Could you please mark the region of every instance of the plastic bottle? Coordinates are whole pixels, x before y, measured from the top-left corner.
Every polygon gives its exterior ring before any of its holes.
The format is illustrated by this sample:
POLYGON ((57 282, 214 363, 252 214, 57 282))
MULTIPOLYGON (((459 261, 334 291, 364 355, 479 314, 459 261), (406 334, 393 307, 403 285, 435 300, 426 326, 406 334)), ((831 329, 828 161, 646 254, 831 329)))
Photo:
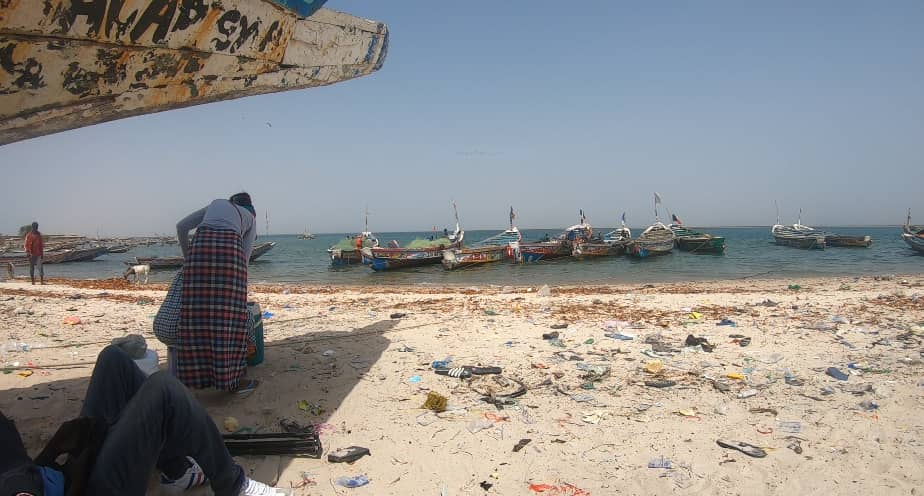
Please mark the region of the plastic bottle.
POLYGON ((368 478, 364 475, 357 475, 351 477, 347 476, 343 476, 335 479, 335 483, 340 486, 348 488, 353 488, 360 487, 366 485, 370 482, 368 478))

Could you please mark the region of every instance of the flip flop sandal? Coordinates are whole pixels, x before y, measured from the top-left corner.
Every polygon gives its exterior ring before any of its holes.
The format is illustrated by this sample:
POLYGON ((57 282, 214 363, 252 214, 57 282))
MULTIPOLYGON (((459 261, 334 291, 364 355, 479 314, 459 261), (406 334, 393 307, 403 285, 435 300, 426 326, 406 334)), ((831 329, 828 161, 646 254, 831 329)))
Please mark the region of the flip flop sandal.
POLYGON ((245 382, 241 383, 238 387, 233 393, 240 396, 245 396, 253 393, 256 388, 260 383, 257 379, 250 379, 245 382))
POLYGON ((671 380, 648 380, 644 382, 646 386, 650 387, 659 388, 664 388, 676 386, 676 382, 671 380))
POLYGON ((371 455, 370 449, 357 446, 350 446, 350 447, 337 450, 328 454, 328 461, 331 463, 352 463, 366 455, 371 455))
POLYGON ((766 457, 766 452, 761 448, 744 442, 736 441, 732 441, 716 440, 716 443, 723 448, 731 449, 739 451, 751 457, 760 458, 766 457))
POLYGON ((481 375, 498 374, 502 373, 502 369, 498 367, 482 367, 465 366, 461 367, 458 367, 446 369, 435 369, 434 372, 439 375, 444 375, 456 378, 468 378, 474 375, 481 375))

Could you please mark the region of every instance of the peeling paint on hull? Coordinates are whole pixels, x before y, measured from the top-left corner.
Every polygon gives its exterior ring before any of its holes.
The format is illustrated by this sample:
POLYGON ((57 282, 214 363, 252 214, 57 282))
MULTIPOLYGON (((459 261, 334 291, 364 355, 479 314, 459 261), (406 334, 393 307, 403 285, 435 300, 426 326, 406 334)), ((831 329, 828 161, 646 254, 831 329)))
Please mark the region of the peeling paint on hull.
POLYGON ((34 0, 0 2, 0 145, 16 141, 121 118, 254 95, 327 85, 367 75, 381 67, 387 52, 388 31, 385 25, 321 8, 311 18, 298 18, 296 14, 264 0, 34 0))

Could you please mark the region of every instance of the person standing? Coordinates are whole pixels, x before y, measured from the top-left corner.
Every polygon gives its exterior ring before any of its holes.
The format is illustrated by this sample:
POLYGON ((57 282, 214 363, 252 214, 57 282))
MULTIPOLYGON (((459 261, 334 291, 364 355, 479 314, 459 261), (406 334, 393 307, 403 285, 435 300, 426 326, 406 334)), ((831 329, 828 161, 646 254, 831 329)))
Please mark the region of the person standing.
POLYGON ((177 335, 177 376, 186 386, 194 388, 214 388, 227 391, 242 391, 256 387, 256 380, 242 385, 241 380, 246 372, 246 355, 251 326, 247 306, 247 275, 248 263, 256 236, 255 212, 249 193, 238 193, 227 199, 214 200, 208 206, 190 214, 177 224, 177 237, 184 258, 180 313, 177 335), (188 241, 191 229, 197 229, 191 246, 188 241))
POLYGON ((31 230, 25 235, 24 248, 28 258, 30 275, 32 285, 35 285, 35 268, 39 269, 40 283, 44 286, 43 258, 44 244, 43 246, 42 234, 38 231, 39 226, 37 222, 33 222, 31 226, 31 230))

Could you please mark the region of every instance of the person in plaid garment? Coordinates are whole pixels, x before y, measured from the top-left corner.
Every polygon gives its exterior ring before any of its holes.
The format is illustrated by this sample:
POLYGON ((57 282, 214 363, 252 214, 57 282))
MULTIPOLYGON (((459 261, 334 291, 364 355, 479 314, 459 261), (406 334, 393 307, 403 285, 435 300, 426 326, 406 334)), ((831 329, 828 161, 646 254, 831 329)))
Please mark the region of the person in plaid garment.
POLYGON ((177 236, 184 258, 180 316, 177 332, 177 378, 191 388, 214 388, 227 391, 239 391, 251 389, 257 385, 255 381, 242 382, 246 369, 246 353, 250 327, 247 308, 247 266, 256 236, 255 211, 249 193, 237 193, 227 200, 219 199, 182 219, 177 225, 177 236), (193 242, 189 244, 189 231, 197 229, 193 242))

